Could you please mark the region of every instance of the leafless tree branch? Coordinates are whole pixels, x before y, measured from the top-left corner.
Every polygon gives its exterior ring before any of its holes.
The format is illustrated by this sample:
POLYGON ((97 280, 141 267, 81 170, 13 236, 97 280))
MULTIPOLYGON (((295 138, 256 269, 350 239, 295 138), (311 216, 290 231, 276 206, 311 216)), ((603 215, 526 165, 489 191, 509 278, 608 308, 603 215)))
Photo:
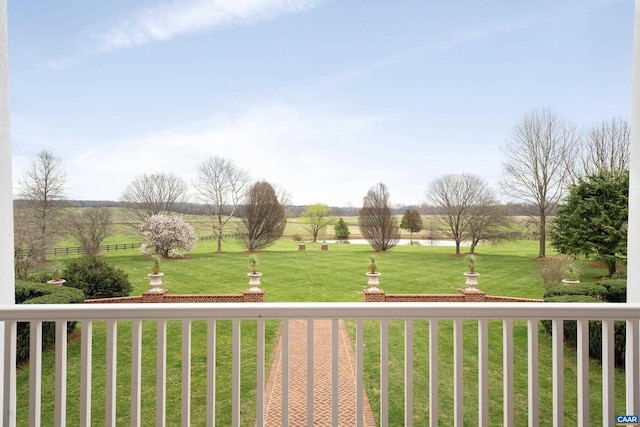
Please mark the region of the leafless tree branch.
POLYGON ((187 200, 188 185, 180 178, 170 173, 160 173, 158 174, 146 174, 136 177, 126 188, 122 194, 120 200, 125 210, 125 219, 136 227, 147 218, 156 215, 167 215, 176 211, 179 204, 187 200))
POLYGON ((535 206, 540 238, 539 257, 545 258, 547 217, 552 213, 563 196, 566 186, 572 177, 568 165, 574 164, 578 151, 579 141, 575 126, 562 120, 550 110, 535 110, 528 113, 514 126, 512 136, 503 149, 506 159, 503 163, 503 175, 501 186, 503 193, 516 201, 535 206))
POLYGON ((213 217, 213 234, 217 237, 217 252, 222 252, 222 239, 224 230, 229 220, 234 216, 248 186, 249 180, 248 173, 237 167, 230 160, 215 156, 207 159, 199 164, 197 180, 195 184, 196 197, 207 206, 207 213, 213 217))

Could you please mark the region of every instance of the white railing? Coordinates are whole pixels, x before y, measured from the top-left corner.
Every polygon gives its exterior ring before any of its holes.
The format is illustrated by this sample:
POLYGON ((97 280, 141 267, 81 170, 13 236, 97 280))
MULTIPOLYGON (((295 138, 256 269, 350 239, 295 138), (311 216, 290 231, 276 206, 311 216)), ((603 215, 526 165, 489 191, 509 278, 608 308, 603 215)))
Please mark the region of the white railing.
MULTIPOLYGON (((156 371, 155 412, 157 426, 165 426, 167 399, 175 390, 167 390, 167 322, 182 321, 181 386, 181 424, 190 426, 191 408, 191 352, 193 348, 191 328, 193 321, 207 321, 207 343, 196 343, 207 348, 206 415, 208 425, 214 425, 216 406, 216 356, 231 350, 231 425, 240 426, 241 403, 241 321, 256 323, 256 388, 255 417, 256 425, 264 425, 265 376, 267 372, 265 349, 265 320, 281 320, 285 326, 290 319, 334 319, 334 336, 338 319, 354 320, 357 404, 355 410, 359 426, 363 424, 364 355, 364 321, 377 320, 380 326, 379 403, 380 426, 388 425, 390 396, 389 360, 389 322, 395 320, 404 321, 404 426, 412 426, 415 411, 413 381, 414 373, 414 324, 420 320, 428 324, 428 389, 419 391, 428 394, 429 422, 432 427, 439 424, 440 393, 439 388, 439 359, 446 350, 438 349, 439 326, 446 320, 453 320, 453 417, 446 425, 463 426, 464 407, 463 320, 466 329, 468 320, 477 321, 477 388, 478 426, 495 425, 498 421, 489 422, 489 383, 490 321, 502 321, 502 373, 503 383, 502 402, 503 426, 524 425, 523 419, 515 420, 514 397, 514 349, 520 354, 523 350, 514 346, 514 322, 525 321, 527 330, 528 426, 544 425, 539 418, 540 396, 539 363, 552 364, 553 425, 563 426, 565 414, 564 387, 564 345, 560 331, 564 320, 577 320, 578 340, 577 357, 578 425, 615 425, 613 334, 613 321, 627 321, 626 412, 637 416, 640 412, 639 346, 640 338, 640 304, 444 303, 223 303, 215 304, 32 305, 6 306, 0 307, 0 321, 4 322, 5 334, 2 400, 2 426, 16 426, 16 322, 30 322, 29 403, 29 426, 40 426, 42 394, 42 364, 41 341, 43 322, 56 321, 55 382, 55 426, 66 426, 67 400, 67 367, 66 321, 79 321, 81 326, 80 426, 92 426, 92 382, 96 375, 92 367, 92 330, 95 321, 106 323, 106 378, 104 402, 105 426, 116 426, 116 378, 119 357, 131 360, 130 426, 149 426, 149 419, 141 420, 141 374, 143 367, 142 321, 156 321, 155 367, 156 371), (590 419, 588 328, 588 320, 601 320, 603 349, 602 376, 602 419, 590 419), (539 320, 551 320, 553 325, 552 360, 539 360, 539 320), (231 348, 216 348, 216 325, 218 321, 232 321, 231 348), (131 355, 119 353, 117 324, 123 322, 131 323, 131 355)), ((288 366, 288 333, 283 333, 283 367, 288 366)), ((309 360, 307 368, 309 383, 313 383, 313 362, 309 360)), ((313 343, 313 328, 307 328, 308 340, 313 343)), ((283 409, 288 407, 288 395, 283 393, 283 409)), ((334 397, 332 410, 335 415, 339 401, 334 397)), ((337 396, 337 381, 333 381, 333 397, 337 396)), ((288 425, 287 414, 284 410, 282 425, 288 425)), ((308 414, 309 423, 313 423, 313 414, 308 414)))

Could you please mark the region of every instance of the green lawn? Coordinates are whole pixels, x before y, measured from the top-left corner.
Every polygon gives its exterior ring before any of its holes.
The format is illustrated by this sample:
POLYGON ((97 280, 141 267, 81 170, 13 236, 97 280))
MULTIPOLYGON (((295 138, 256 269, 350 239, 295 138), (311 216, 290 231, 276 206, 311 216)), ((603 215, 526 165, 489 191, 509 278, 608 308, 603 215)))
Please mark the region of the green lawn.
MULTIPOLYGON (((366 272, 371 248, 367 245, 346 244, 330 246, 329 251, 320 251, 320 244, 307 243, 307 251, 298 251, 298 243, 290 239, 284 239, 258 255, 267 302, 296 301, 360 301, 367 282, 366 272)), ((456 293, 464 284, 465 262, 458 257, 452 257, 452 247, 399 246, 387 253, 376 255, 378 267, 382 274, 380 287, 390 293, 456 293)), ((233 240, 223 243, 223 253, 215 254, 215 242, 200 242, 195 251, 180 259, 162 261, 163 284, 172 293, 239 293, 248 287, 248 256, 233 240)), ((535 277, 537 248, 536 241, 516 241, 502 245, 478 247, 479 288, 489 294, 540 298, 545 291, 535 277)), ((416 425, 425 425, 428 416, 428 323, 416 322, 414 333, 414 377, 416 425)), ((206 386, 206 323, 194 321, 192 364, 192 425, 204 425, 206 386)), ((217 424, 230 425, 230 322, 217 322, 217 424)), ((403 415, 403 324, 390 321, 390 386, 393 399, 390 411, 390 425, 401 425, 403 415)), ((464 322, 465 425, 476 425, 477 419, 477 327, 475 322, 464 322)), ((441 321, 439 334, 440 350, 440 425, 448 425, 452 418, 452 322, 441 321)), ((167 425, 178 425, 180 413, 180 357, 181 331, 179 322, 169 324, 167 425)), ((255 324, 243 321, 243 395, 243 425, 251 426, 255 403, 255 324)), ((490 322, 491 425, 502 425, 502 322, 490 322)), ((118 425, 129 424, 130 345, 130 323, 123 322, 118 329, 118 425)), ((518 322, 514 325, 516 425, 526 425, 527 374, 526 369, 526 323, 518 322)), ((149 288, 147 275, 154 263, 135 249, 104 254, 108 261, 127 272, 134 288, 133 294, 140 294, 149 288)), ((96 321, 94 328, 93 425, 104 425, 104 392, 105 338, 104 325, 96 321)), ((146 321, 143 334, 145 366, 143 373, 143 419, 153 419, 155 408, 155 323, 146 321)), ((378 322, 365 322, 365 369, 367 392, 376 414, 379 409, 378 322)), ((541 425, 551 425, 551 337, 541 332, 540 347, 541 425)), ((68 425, 78 425, 80 342, 74 340, 69 346, 68 425)), ((567 349, 565 387, 566 425, 576 424, 576 353, 567 349)), ((52 425, 53 403, 53 351, 44 355, 43 425, 52 425)), ((18 372, 18 403, 19 425, 27 425, 28 403, 28 367, 18 372)), ((600 366, 592 362, 591 404, 592 422, 600 423, 600 366)), ((624 412, 624 372, 618 371, 616 377, 616 404, 620 413, 624 412)), ((270 352, 277 338, 278 322, 267 322, 267 339, 270 352)), ((583 280, 590 281, 606 272, 602 269, 588 267, 585 261, 583 280)))

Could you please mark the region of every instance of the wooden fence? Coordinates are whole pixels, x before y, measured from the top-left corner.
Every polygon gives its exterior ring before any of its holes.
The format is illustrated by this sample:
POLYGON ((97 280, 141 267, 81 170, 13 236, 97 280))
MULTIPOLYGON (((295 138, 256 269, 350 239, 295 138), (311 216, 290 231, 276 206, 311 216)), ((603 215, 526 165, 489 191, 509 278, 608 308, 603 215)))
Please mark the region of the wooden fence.
MULTIPOLYGON (((51 248, 46 250, 45 253, 48 256, 63 256, 83 253, 83 249, 80 247, 59 247, 57 248, 51 248)), ((139 249, 143 242, 136 243, 112 244, 100 245, 100 251, 104 251, 106 252, 139 249)), ((28 249, 19 249, 15 250, 15 257, 26 257, 31 255, 32 250, 28 249)), ((203 236, 198 238, 199 241, 207 241, 216 239, 216 236, 203 236)), ((225 234, 222 239, 236 238, 234 234, 225 234)))

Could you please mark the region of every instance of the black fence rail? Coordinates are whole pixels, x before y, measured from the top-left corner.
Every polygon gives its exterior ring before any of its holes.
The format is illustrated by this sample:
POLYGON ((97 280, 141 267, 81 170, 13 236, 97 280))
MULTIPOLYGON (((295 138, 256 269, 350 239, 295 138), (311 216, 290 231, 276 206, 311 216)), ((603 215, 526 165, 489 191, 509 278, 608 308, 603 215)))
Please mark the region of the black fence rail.
MULTIPOLYGON (((80 247, 60 247, 56 248, 51 248, 46 250, 45 253, 48 256, 64 256, 68 255, 81 254, 85 251, 80 247)), ((100 246, 100 251, 110 252, 113 251, 119 251, 135 249, 139 249, 144 242, 139 242, 137 243, 111 244, 100 246)), ((16 257, 28 257, 32 255, 33 251, 29 249, 18 249, 14 252, 16 257)), ((204 236, 198 237, 198 241, 209 241, 217 239, 217 237, 209 235, 210 236, 204 236)), ((234 234, 225 234, 222 239, 232 239, 237 236, 234 234)))

